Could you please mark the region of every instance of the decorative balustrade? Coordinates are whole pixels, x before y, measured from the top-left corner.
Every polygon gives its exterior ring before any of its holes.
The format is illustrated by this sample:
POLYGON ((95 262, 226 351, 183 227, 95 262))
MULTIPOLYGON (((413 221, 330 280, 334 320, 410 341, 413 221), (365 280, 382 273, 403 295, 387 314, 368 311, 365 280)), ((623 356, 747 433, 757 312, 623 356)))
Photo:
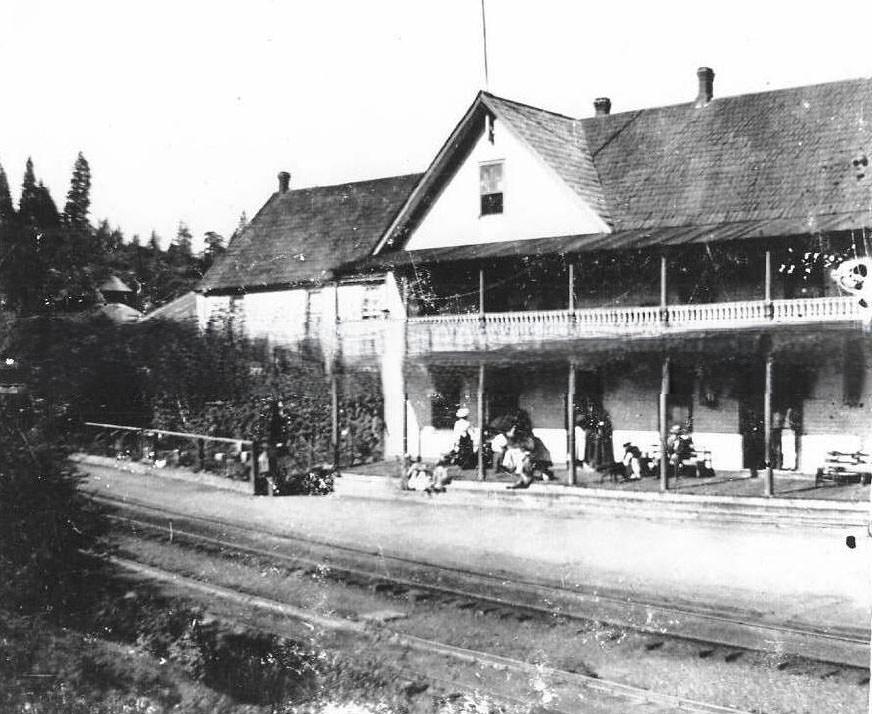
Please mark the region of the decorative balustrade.
POLYGON ((406 348, 410 354, 425 354, 431 352, 486 350, 509 346, 532 345, 569 339, 617 336, 651 336, 679 333, 683 330, 758 327, 770 324, 794 324, 829 321, 857 321, 863 318, 856 300, 850 297, 823 297, 766 302, 762 300, 668 306, 665 312, 659 307, 623 307, 570 310, 488 313, 480 316, 474 313, 409 318, 406 325, 406 348))
POLYGON ((855 297, 814 298, 791 300, 779 300, 773 301, 773 318, 776 322, 785 323, 795 323, 829 321, 854 321, 864 319, 855 297))

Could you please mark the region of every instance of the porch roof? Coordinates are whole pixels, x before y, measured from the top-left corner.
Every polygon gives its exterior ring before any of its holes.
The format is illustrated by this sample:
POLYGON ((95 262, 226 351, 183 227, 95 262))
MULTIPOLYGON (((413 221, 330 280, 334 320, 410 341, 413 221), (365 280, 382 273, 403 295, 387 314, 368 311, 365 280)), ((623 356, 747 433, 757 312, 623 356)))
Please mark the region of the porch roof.
POLYGON ((776 325, 765 328, 700 330, 651 336, 602 337, 532 346, 507 347, 477 352, 436 352, 408 357, 409 362, 421 365, 469 367, 478 365, 505 366, 520 364, 567 364, 574 361, 579 368, 596 368, 614 361, 635 356, 686 358, 718 357, 720 361, 732 359, 763 358, 768 342, 774 359, 783 363, 806 364, 822 361, 843 352, 846 341, 861 338, 863 334, 858 323, 822 324, 776 325))
POLYGON ((407 251, 403 250, 387 251, 344 266, 343 272, 368 272, 413 265, 485 260, 526 256, 567 255, 587 253, 643 249, 723 242, 755 238, 781 238, 821 232, 830 233, 855 229, 859 226, 872 227, 872 215, 867 210, 848 213, 837 213, 801 218, 780 218, 700 225, 672 226, 648 229, 636 229, 607 233, 527 239, 407 251))

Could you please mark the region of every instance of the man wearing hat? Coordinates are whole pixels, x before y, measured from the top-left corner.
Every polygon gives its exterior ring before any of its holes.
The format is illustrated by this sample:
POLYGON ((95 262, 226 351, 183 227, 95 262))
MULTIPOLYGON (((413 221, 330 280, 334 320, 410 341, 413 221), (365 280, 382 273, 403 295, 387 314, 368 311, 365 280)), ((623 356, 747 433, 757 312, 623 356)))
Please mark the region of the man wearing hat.
POLYGON ((630 442, 623 443, 624 455, 622 462, 625 468, 625 476, 630 480, 638 480, 642 478, 646 470, 643 464, 641 450, 630 442))
POLYGON ((453 427, 454 441, 453 451, 455 463, 462 469, 471 469, 475 468, 476 464, 475 452, 472 437, 470 433, 471 424, 468 419, 469 413, 469 409, 465 407, 460 407, 456 413, 456 420, 453 427))
POLYGON ((681 468, 681 464, 687 459, 691 457, 693 450, 693 444, 691 436, 684 431, 680 425, 675 425, 670 429, 670 433, 667 439, 667 451, 670 463, 674 467, 675 476, 678 476, 681 468))

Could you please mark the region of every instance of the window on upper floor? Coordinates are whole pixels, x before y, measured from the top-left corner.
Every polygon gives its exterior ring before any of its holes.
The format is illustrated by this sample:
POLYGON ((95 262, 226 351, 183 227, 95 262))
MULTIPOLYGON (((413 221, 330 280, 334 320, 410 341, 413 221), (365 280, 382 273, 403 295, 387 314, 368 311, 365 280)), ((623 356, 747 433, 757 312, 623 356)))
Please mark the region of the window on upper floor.
POLYGON ((307 292, 306 313, 306 329, 308 336, 317 336, 320 330, 322 315, 323 300, 324 294, 321 289, 311 289, 307 292))
POLYGON ((364 289, 361 306, 361 315, 362 319, 373 319, 383 316, 382 285, 367 285, 364 289))
POLYGON ((503 213, 504 161, 498 161, 480 164, 480 215, 490 215, 503 213))

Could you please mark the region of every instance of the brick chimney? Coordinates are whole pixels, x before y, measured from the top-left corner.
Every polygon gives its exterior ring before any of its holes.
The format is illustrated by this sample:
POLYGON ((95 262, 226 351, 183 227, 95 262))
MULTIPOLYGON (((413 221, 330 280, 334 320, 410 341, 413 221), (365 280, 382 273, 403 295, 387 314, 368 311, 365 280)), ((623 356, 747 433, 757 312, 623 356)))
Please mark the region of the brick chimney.
POLYGON ((611 100, 607 97, 599 97, 594 100, 595 116, 606 116, 610 114, 611 106, 611 100))
POLYGON ((288 193, 289 187, 291 176, 289 172, 285 171, 278 172, 279 193, 288 193))
POLYGON ((701 67, 697 70, 698 84, 698 95, 695 101, 695 107, 699 108, 707 105, 713 99, 713 91, 714 71, 708 67, 701 67))

